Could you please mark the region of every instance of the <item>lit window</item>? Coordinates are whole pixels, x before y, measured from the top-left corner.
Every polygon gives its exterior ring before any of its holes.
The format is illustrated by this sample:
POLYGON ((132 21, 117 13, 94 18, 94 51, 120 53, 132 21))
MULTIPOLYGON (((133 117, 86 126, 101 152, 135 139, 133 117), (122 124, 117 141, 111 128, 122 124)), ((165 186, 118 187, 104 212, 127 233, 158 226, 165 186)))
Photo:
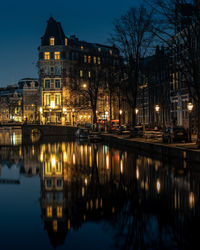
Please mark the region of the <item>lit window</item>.
POLYGON ((88 75, 89 79, 91 76, 91 72, 89 70, 88 75))
POLYGON ((51 174, 51 166, 50 162, 47 162, 46 165, 46 172, 47 174, 51 174))
POLYGON ((56 88, 60 88, 61 87, 60 80, 61 79, 56 79, 55 82, 55 86, 56 88))
POLYGON ((57 162, 56 165, 56 172, 58 173, 62 173, 61 162, 57 162))
POLYGON ((55 219, 53 222, 53 231, 56 232, 57 232, 58 228, 57 221, 55 219))
POLYGON ((96 57, 94 57, 93 60, 94 64, 96 64, 96 57))
POLYGON ((50 94, 45 94, 44 99, 44 105, 46 106, 50 106, 50 94))
POLYGON ((84 63, 87 63, 87 55, 84 55, 84 63))
POLYGON ((50 60, 50 52, 44 52, 44 59, 46 60, 50 60))
POLYGON ((45 80, 45 88, 50 88, 50 80, 45 80))
POLYGON ((85 49, 83 48, 85 47, 81 46, 81 50, 85 49))
POLYGON ((55 52, 54 55, 55 60, 60 60, 60 52, 55 52))
POLYGON ((101 52, 101 48, 98 48, 98 51, 101 52))
POLYGON ((91 63, 91 56, 88 56, 88 63, 91 63))
POLYGON ((52 217, 52 206, 47 206, 47 217, 52 217))
POLYGON ((83 72, 84 71, 80 70, 80 77, 83 77, 83 72))
POLYGON ((102 58, 98 57, 98 64, 101 64, 101 59, 102 58))
POLYGON ((55 40, 52 36, 50 39, 50 45, 53 46, 55 45, 55 40))
POLYGON ((68 44, 68 40, 69 39, 65 38, 65 46, 69 45, 68 44))
POLYGON ((112 50, 109 51, 110 55, 112 55, 112 50))
POLYGON ((57 217, 60 217, 61 219, 62 215, 62 206, 58 206, 57 209, 57 217))
POLYGON ((56 94, 55 97, 55 104, 56 106, 60 106, 60 94, 56 94))

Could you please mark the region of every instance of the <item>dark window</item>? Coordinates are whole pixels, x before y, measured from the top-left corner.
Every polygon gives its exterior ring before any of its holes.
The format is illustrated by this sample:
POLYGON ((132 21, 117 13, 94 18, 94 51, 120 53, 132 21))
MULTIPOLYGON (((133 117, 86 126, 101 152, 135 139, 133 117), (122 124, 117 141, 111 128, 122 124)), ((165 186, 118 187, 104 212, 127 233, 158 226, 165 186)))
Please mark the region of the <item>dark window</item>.
POLYGON ((60 88, 60 80, 58 79, 56 80, 55 81, 55 86, 56 88, 60 88))
POLYGON ((45 80, 45 88, 50 88, 50 80, 45 80))

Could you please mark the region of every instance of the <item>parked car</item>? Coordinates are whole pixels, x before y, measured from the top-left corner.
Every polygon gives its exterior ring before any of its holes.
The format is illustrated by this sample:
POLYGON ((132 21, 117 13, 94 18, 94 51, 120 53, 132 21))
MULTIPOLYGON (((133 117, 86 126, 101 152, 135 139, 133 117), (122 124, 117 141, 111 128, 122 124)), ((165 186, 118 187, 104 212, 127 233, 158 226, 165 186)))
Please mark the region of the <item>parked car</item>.
POLYGON ((183 127, 173 127, 175 128, 168 127, 163 133, 162 139, 163 137, 163 142, 167 142, 170 143, 175 142, 179 142, 183 141, 188 142, 188 134, 185 128, 183 127))

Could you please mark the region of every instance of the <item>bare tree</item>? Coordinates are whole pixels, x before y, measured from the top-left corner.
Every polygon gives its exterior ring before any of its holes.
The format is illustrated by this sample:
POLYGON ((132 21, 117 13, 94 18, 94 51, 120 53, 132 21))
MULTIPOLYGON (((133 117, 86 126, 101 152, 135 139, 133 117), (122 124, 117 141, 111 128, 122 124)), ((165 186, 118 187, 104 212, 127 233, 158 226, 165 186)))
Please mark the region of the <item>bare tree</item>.
POLYGON ((79 96, 82 100, 81 105, 82 108, 89 108, 92 110, 93 118, 93 124, 97 123, 97 118, 96 114, 98 97, 100 87, 102 87, 105 83, 105 69, 102 64, 82 63, 77 63, 73 68, 71 71, 71 79, 72 83, 71 88, 71 92, 79 96))
POLYGON ((179 79, 176 80, 187 86, 188 92, 190 96, 193 100, 195 105, 196 115, 198 123, 197 128, 198 139, 197 142, 200 146, 200 112, 199 114, 200 106, 200 38, 200 0, 184 0, 180 1, 174 0, 165 0, 167 1, 154 0, 153 2, 147 1, 156 12, 157 10, 158 23, 160 24, 154 27, 156 34, 160 39, 169 48, 172 60, 172 64, 171 73, 176 73, 179 75, 179 79))
POLYGON ((137 93, 139 83, 140 75, 141 60, 144 56, 148 54, 151 46, 153 42, 154 35, 152 32, 153 12, 148 12, 143 5, 138 8, 132 8, 124 15, 115 21, 114 26, 114 31, 111 37, 112 42, 114 42, 121 52, 125 59, 125 63, 124 72, 126 75, 125 79, 126 81, 126 95, 127 101, 131 107, 132 115, 132 126, 134 126, 136 121, 135 113, 137 93))

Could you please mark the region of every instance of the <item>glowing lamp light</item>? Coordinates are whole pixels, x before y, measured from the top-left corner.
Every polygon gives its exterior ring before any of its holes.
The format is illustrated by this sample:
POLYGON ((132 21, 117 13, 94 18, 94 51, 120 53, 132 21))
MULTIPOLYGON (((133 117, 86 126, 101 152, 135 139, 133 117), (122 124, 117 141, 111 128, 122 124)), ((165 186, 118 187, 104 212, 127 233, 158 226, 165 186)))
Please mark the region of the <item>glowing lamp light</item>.
POLYGON ((53 167, 54 166, 56 165, 56 161, 55 157, 52 157, 51 163, 53 167))
POLYGON ((193 109, 193 105, 194 106, 190 101, 187 105, 187 108, 190 113, 193 109))
POLYGON ((72 112, 75 112, 75 109, 73 107, 72 112))
POLYGON ((67 111, 66 108, 63 108, 63 112, 66 112, 67 111))
POLYGON ((121 110, 119 110, 120 115, 124 112, 121 110))
POLYGON ((40 113, 44 112, 43 111, 42 107, 40 107, 40 113))
POLYGON ((137 115, 139 111, 139 109, 137 108, 135 108, 135 114, 137 115))
POLYGON ((156 187, 158 195, 160 193, 161 185, 159 178, 156 183, 156 187))
POLYGON ((86 88, 88 86, 85 84, 83 84, 83 88, 86 88))
POLYGON ((159 112, 160 108, 160 106, 158 105, 155 106, 155 111, 158 112, 159 112))

